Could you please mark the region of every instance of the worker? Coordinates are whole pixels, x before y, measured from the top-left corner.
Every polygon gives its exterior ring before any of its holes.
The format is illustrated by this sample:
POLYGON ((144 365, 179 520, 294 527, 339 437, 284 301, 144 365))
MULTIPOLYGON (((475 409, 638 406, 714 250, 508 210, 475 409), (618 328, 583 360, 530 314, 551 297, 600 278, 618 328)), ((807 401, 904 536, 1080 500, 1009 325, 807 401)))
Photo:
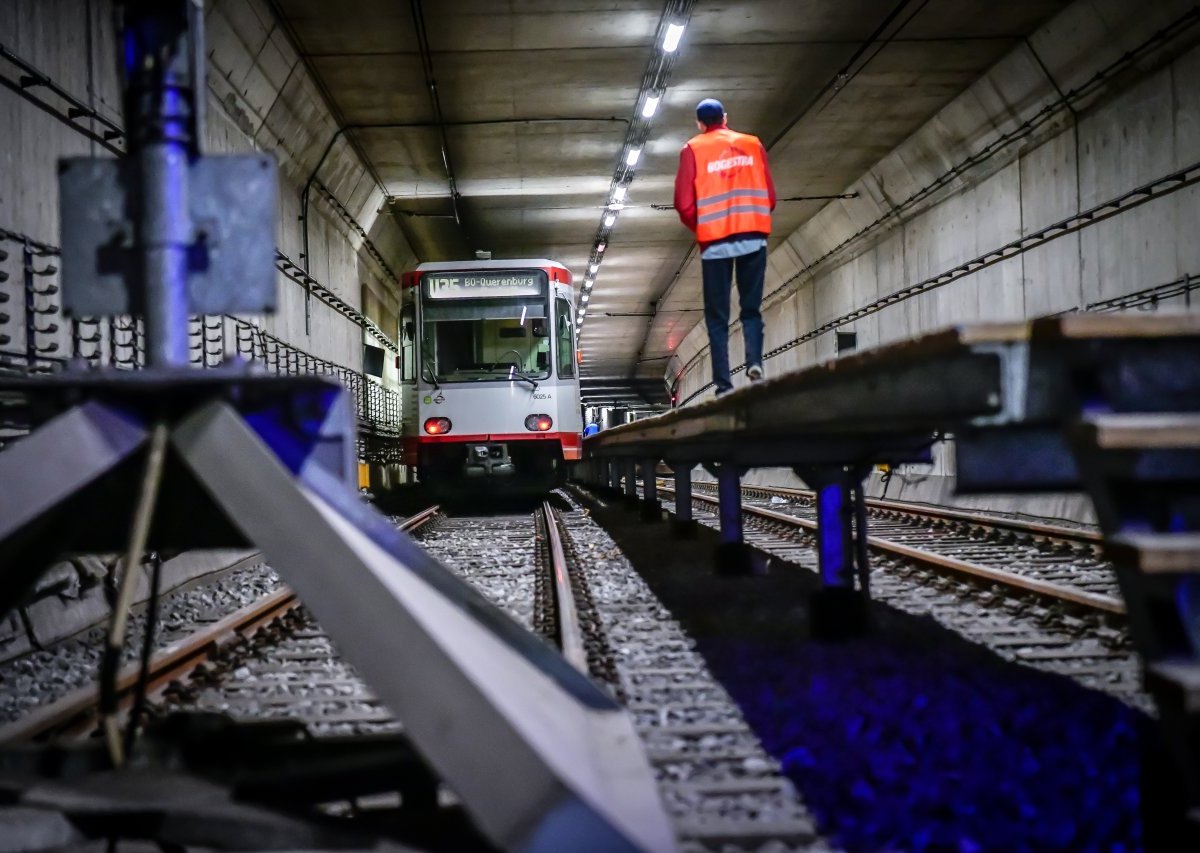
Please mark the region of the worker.
POLYGON ((584 429, 583 436, 586 437, 593 435, 600 431, 600 428, 598 424, 594 422, 590 422, 584 429))
POLYGON ((700 248, 705 317, 710 347, 713 380, 718 397, 733 390, 728 357, 728 336, 731 284, 736 270, 747 376, 753 383, 764 378, 762 362, 763 332, 761 305, 767 256, 767 243, 776 196, 764 146, 759 138, 728 129, 728 117, 720 101, 707 97, 696 106, 696 126, 701 132, 688 141, 681 151, 675 185, 674 205, 683 224, 693 231, 700 248))

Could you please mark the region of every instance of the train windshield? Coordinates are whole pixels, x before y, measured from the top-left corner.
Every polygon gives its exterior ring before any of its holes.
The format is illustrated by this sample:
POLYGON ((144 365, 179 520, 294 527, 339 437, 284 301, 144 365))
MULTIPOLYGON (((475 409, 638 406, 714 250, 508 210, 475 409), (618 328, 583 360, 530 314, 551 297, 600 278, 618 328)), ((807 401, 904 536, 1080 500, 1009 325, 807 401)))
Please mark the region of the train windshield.
POLYGON ((427 301, 423 307, 422 378, 439 383, 513 379, 547 379, 550 375, 551 330, 544 297, 469 299, 440 302, 427 301))

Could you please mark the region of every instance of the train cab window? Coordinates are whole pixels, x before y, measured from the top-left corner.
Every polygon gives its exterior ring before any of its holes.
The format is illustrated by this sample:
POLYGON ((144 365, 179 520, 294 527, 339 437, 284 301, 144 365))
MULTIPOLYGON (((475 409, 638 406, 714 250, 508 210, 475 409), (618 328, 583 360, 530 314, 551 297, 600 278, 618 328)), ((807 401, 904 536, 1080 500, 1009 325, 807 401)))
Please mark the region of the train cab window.
POLYGON ((498 380, 523 378, 539 380, 549 378, 550 342, 544 331, 546 320, 546 304, 539 298, 475 299, 425 305, 423 312, 422 355, 421 371, 423 380, 441 383, 498 380))
POLYGON ((575 357, 574 334, 570 303, 563 299, 556 299, 556 327, 558 332, 557 345, 557 370, 559 378, 573 378, 575 374, 575 357))

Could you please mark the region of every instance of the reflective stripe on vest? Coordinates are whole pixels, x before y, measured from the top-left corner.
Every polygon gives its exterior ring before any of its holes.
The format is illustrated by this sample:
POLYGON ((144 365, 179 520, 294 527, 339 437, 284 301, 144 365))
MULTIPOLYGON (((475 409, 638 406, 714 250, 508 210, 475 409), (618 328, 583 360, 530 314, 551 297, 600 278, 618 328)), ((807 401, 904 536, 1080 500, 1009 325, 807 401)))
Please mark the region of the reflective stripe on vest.
POLYGON ((771 215, 765 165, 761 160, 762 145, 756 137, 725 129, 699 134, 688 142, 696 161, 695 189, 697 198, 697 240, 702 243, 708 243, 741 233, 770 233, 771 215))

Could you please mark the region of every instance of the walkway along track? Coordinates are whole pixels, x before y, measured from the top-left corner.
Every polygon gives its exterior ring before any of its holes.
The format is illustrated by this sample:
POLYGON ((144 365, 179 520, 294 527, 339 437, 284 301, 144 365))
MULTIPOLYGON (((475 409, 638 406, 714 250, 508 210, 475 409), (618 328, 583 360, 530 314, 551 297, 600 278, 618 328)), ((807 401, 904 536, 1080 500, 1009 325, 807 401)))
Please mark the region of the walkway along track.
MULTIPOLYGON (((931 616, 945 627, 990 648, 1005 658, 1072 678, 1091 688, 1099 689, 1152 713, 1150 698, 1142 691, 1140 666, 1124 629, 1123 604, 1117 599, 1059 582, 1049 582, 1030 575, 1015 565, 1008 571, 894 542, 877 535, 867 540, 876 559, 872 563, 872 596, 883 603, 914 614, 931 616)), ((815 520, 744 504, 748 542, 771 555, 815 571, 815 520)), ((698 521, 716 527, 718 500, 704 495, 691 495, 698 521)), ((673 495, 673 489, 663 488, 661 492, 673 495)))
MULTIPOLYGON (((297 618, 301 603, 293 591, 284 587, 161 650, 151 658, 145 678, 145 691, 148 698, 179 690, 182 682, 234 647, 282 626, 285 621, 294 627, 307 620, 297 618)), ((0 743, 82 737, 91 733, 98 724, 99 686, 88 686, 75 691, 0 729, 0 743)), ((142 676, 140 663, 132 663, 119 672, 116 686, 119 708, 125 713, 134 705, 142 676)), ((440 507, 434 505, 404 520, 399 527, 407 533, 415 533, 434 521, 440 515, 440 507)))

